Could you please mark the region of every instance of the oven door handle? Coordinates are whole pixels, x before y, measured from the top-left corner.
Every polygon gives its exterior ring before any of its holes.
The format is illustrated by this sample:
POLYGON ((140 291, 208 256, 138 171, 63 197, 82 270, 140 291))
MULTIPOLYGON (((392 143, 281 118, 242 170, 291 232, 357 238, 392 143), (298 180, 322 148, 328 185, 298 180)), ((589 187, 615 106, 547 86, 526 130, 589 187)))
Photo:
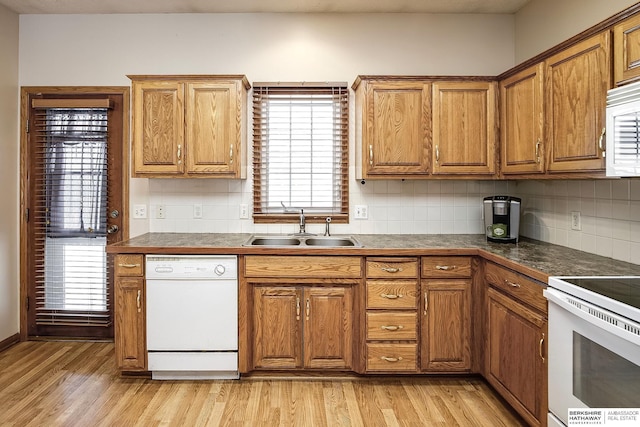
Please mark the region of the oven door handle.
POLYGON ((560 308, 569 312, 577 316, 590 324, 598 327, 624 340, 640 346, 640 324, 577 298, 556 289, 548 288, 543 291, 544 296, 548 299, 549 303, 555 304, 560 308), (635 333, 630 331, 637 331, 635 333))

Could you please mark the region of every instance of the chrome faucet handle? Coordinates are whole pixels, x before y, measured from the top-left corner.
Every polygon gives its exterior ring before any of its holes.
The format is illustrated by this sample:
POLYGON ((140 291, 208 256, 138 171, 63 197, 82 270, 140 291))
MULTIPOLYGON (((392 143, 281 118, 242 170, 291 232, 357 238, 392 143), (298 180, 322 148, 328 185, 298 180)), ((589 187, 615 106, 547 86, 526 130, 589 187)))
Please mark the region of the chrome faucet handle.
POLYGON ((324 236, 330 236, 330 224, 332 220, 331 217, 327 217, 326 220, 326 224, 324 236))

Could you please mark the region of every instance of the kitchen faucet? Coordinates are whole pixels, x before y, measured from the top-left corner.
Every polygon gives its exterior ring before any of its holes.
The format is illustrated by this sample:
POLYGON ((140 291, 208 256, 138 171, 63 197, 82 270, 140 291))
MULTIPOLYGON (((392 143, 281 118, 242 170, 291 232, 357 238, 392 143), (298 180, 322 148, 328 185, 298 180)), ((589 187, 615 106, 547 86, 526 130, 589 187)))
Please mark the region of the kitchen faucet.
MULTIPOLYGON (((299 211, 299 231, 298 233, 294 233, 294 235, 314 235, 316 234, 306 232, 306 219, 304 213, 304 209, 300 208, 299 211)), ((280 203, 282 206, 285 213, 291 213, 298 209, 289 208, 281 201, 280 203)))
POLYGON ((300 209, 299 224, 299 234, 306 234, 306 230, 305 232, 306 226, 306 222, 303 209, 300 209))

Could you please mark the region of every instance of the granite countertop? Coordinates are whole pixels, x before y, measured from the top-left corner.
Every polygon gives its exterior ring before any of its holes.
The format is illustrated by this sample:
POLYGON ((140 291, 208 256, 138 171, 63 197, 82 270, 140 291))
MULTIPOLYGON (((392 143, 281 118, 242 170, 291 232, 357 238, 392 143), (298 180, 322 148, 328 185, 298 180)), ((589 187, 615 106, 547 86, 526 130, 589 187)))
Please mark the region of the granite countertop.
POLYGON ((508 244, 487 242, 484 235, 432 235, 386 234, 352 235, 364 246, 360 248, 346 247, 332 248, 322 247, 248 247, 243 245, 253 234, 219 233, 149 233, 107 246, 107 253, 180 254, 198 254, 321 255, 405 256, 436 255, 479 255, 489 260, 519 271, 545 283, 549 276, 626 275, 640 275, 640 265, 627 263, 561 246, 525 238, 516 244, 508 244))

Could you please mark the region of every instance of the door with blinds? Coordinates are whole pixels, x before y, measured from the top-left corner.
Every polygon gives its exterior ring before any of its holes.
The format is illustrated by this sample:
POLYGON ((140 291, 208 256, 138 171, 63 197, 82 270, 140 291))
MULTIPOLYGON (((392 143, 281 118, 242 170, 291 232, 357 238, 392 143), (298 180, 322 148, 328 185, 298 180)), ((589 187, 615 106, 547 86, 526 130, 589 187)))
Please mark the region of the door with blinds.
POLYGON ((23 152, 23 176, 25 226, 23 232, 26 237, 23 260, 26 264, 26 307, 27 336, 109 338, 113 336, 113 319, 112 265, 105 251, 106 245, 123 239, 127 234, 127 204, 124 199, 126 184, 126 137, 128 106, 128 87, 118 93, 86 93, 82 91, 67 93, 28 92, 27 87, 23 91, 23 113, 27 112, 23 152))

